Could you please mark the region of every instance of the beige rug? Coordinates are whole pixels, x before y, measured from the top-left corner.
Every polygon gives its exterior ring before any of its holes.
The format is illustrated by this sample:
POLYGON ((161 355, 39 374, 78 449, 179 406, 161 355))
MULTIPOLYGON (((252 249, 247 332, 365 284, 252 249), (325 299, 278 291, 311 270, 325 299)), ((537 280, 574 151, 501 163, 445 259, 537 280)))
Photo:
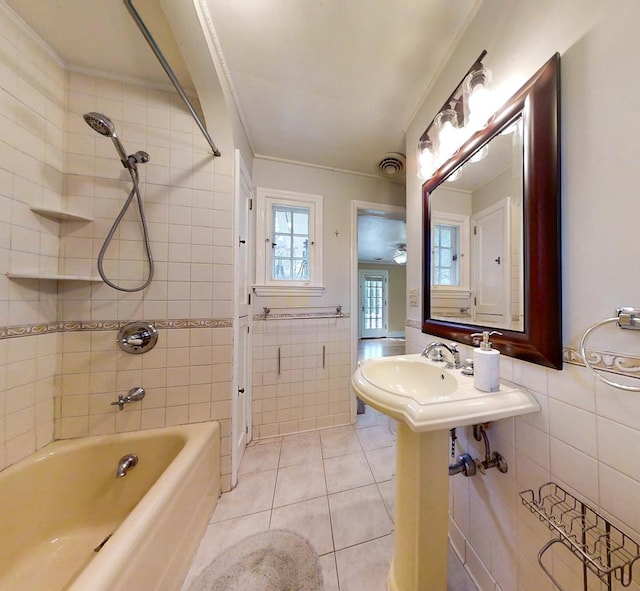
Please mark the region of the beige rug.
POLYGON ((284 530, 273 530, 252 535, 233 545, 210 563, 194 581, 188 591, 321 591, 323 587, 317 554, 306 539, 295 533, 284 530))

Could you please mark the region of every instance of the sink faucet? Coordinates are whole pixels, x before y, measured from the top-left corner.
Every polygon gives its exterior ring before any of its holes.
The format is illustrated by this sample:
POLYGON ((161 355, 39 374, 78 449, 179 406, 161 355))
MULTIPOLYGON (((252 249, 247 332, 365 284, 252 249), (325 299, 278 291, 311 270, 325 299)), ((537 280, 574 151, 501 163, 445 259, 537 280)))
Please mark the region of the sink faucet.
POLYGON ((447 362, 445 367, 448 369, 458 369, 461 367, 460 356, 457 346, 453 343, 448 345, 441 342, 432 342, 423 349, 421 355, 429 359, 442 360, 432 354, 433 351, 441 355, 443 352, 447 362))

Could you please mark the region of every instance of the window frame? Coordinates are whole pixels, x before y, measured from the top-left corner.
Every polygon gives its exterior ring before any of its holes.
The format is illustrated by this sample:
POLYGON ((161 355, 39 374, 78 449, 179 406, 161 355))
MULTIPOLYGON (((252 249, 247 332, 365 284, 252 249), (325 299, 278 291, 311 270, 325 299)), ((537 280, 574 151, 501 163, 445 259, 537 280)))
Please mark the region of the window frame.
POLYGON ((323 228, 323 197, 319 195, 271 189, 259 187, 256 193, 256 278, 253 288, 255 293, 260 296, 294 296, 299 295, 320 296, 324 293, 323 278, 323 250, 322 246, 323 228), (308 260, 309 280, 276 280, 271 277, 273 254, 272 242, 273 216, 273 205, 285 207, 309 208, 309 249, 308 260))
POLYGON ((446 285, 433 283, 433 270, 434 259, 433 252, 431 258, 430 281, 433 290, 442 291, 468 291, 470 288, 470 219, 467 215, 444 212, 433 213, 431 224, 431 234, 433 235, 436 225, 458 226, 459 230, 459 266, 458 271, 460 280, 459 285, 446 285))

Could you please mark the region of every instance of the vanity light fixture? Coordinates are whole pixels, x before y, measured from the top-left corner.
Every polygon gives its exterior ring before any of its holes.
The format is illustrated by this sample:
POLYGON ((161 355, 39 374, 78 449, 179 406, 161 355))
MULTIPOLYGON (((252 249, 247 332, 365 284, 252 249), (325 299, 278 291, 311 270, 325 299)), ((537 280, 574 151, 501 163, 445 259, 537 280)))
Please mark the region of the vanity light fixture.
MULTIPOLYGON (((481 63, 487 53, 485 49, 463 78, 419 139, 417 154, 417 175, 423 181, 432 177, 437 170, 454 155, 459 148, 476 132, 486 126, 495 111, 495 101, 490 90, 491 72, 481 63)), ((487 148, 483 148, 471 161, 478 162, 487 155, 487 148)))

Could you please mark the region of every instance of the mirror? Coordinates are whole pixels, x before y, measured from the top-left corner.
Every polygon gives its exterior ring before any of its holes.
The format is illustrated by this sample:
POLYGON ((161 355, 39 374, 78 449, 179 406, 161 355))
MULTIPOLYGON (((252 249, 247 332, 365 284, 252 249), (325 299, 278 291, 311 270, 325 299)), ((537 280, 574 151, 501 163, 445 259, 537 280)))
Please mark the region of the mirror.
POLYGON ((424 233, 423 264, 423 332, 472 345, 471 334, 485 329, 498 330, 504 335, 491 338, 494 345, 504 354, 557 369, 562 369, 559 165, 558 159, 559 109, 559 57, 557 53, 497 112, 486 127, 472 136, 423 186, 424 233))

